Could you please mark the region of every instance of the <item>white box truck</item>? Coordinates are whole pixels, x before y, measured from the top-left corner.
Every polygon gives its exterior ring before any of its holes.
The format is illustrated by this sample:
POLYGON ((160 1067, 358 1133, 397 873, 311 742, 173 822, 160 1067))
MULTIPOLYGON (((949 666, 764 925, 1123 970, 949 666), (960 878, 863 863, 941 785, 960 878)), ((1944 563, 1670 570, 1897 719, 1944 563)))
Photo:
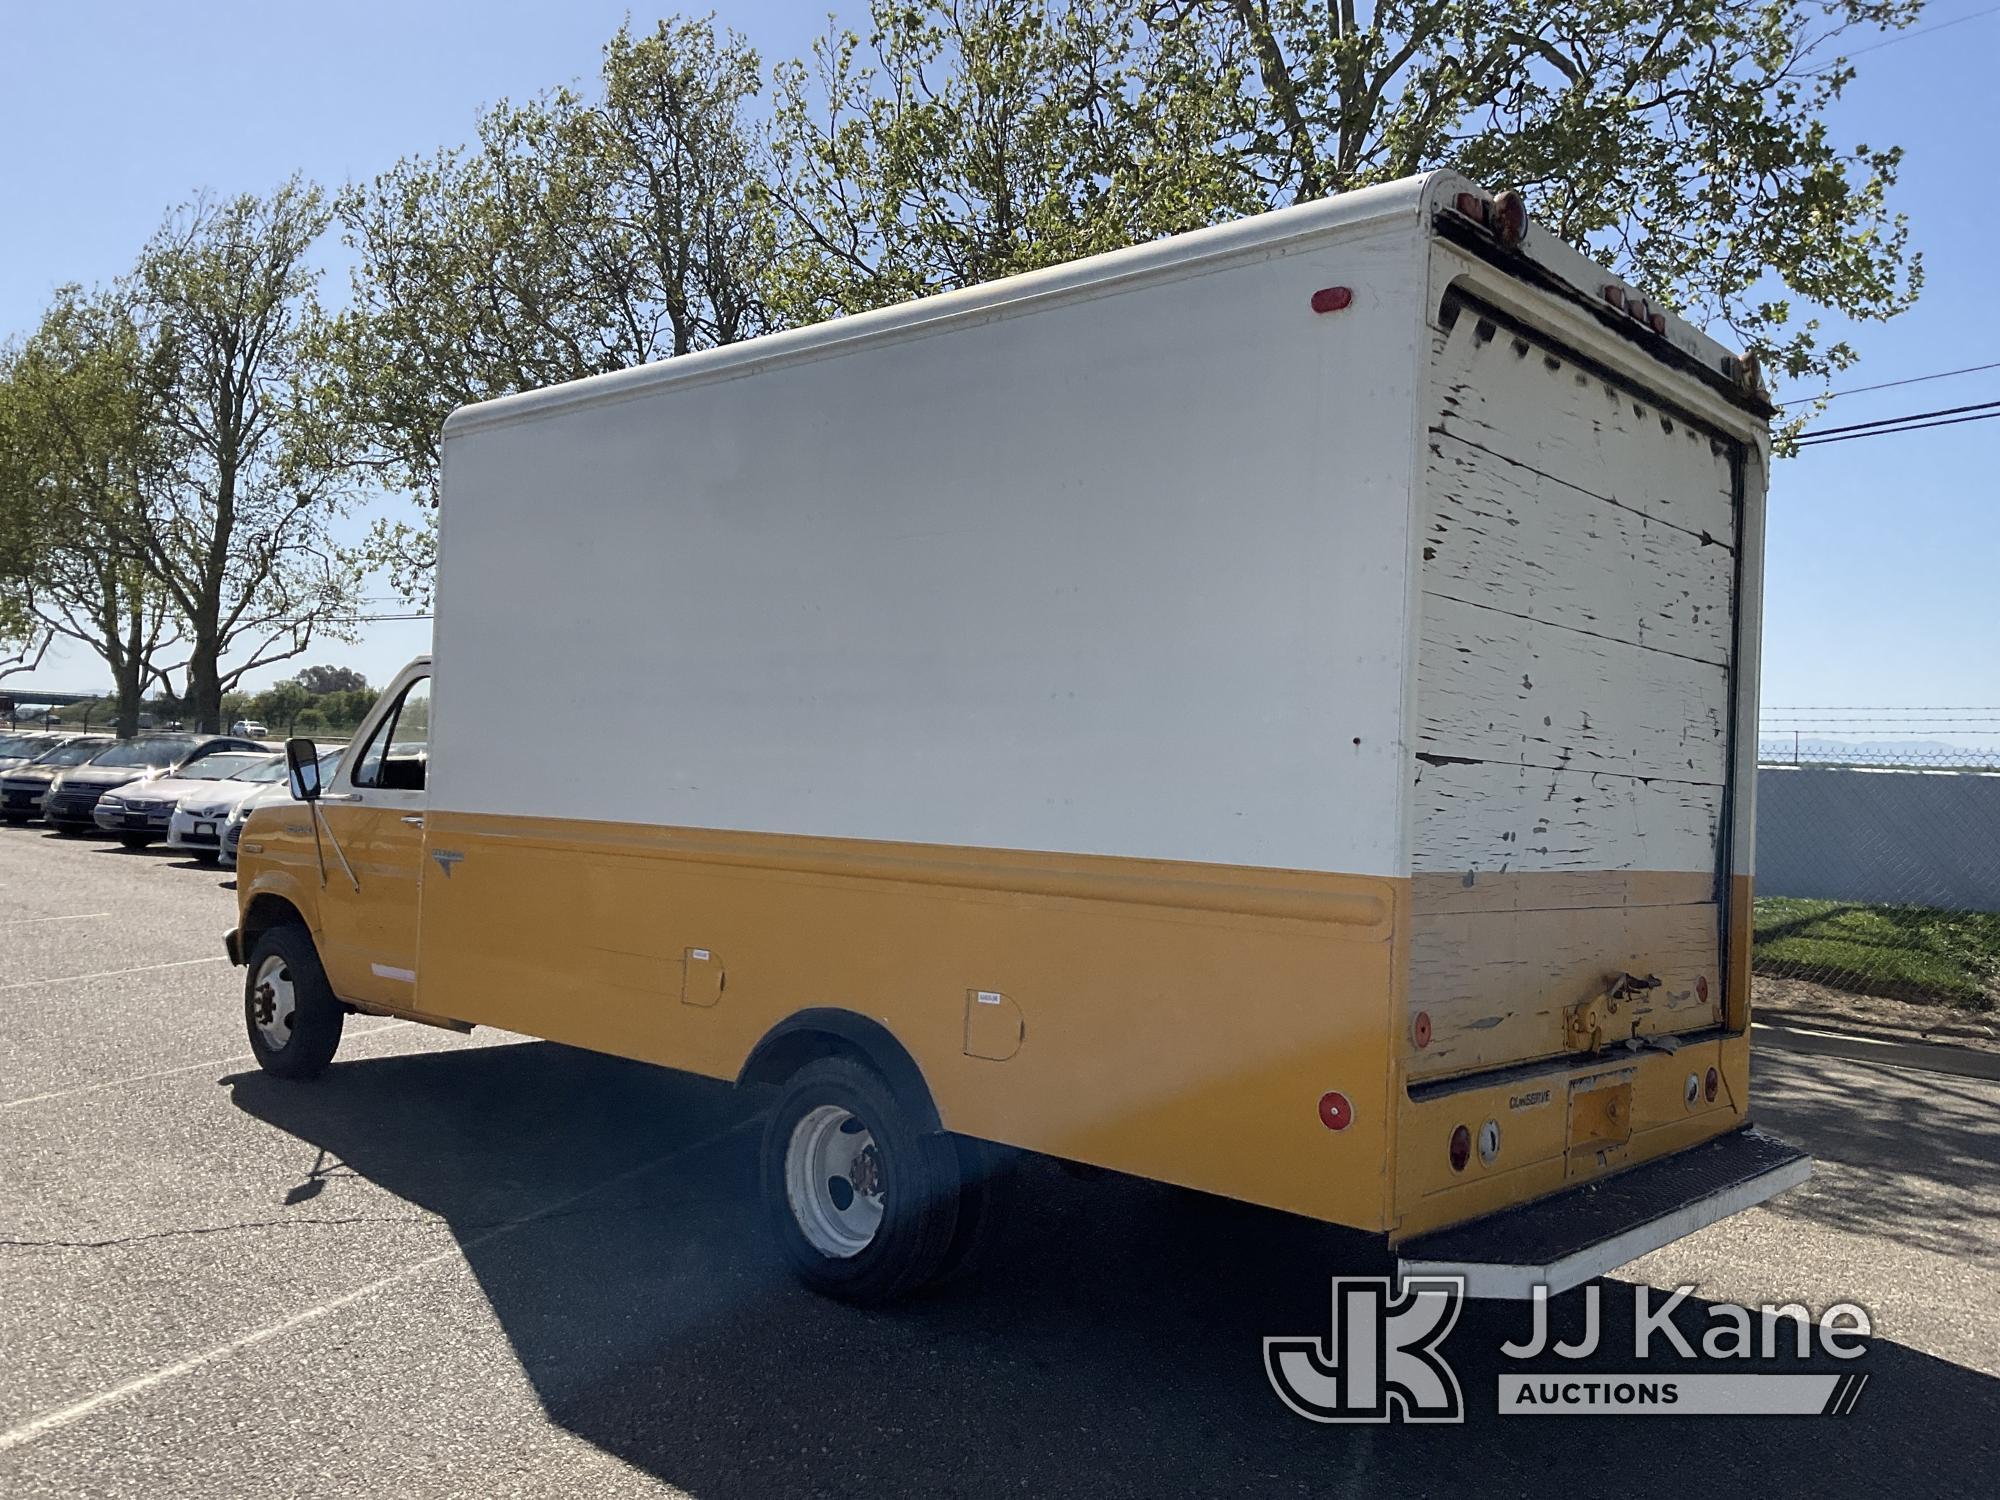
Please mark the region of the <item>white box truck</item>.
POLYGON ((1807 1159, 1748 1127, 1750 843, 1767 403, 1749 366, 1528 222, 1519 200, 1437 173, 848 319, 460 410, 446 424, 435 652, 393 685, 325 787, 302 749, 297 803, 256 811, 243 836, 238 929, 252 1044, 276 1072, 326 1067, 348 1011, 498 1027, 778 1090, 762 1150, 773 1232, 808 1283, 859 1300, 894 1296, 950 1268, 1004 1208, 990 1169, 995 1144, 1147 1176, 1380 1233, 1409 1266, 1463 1273, 1476 1294, 1562 1288, 1801 1180, 1807 1159), (611 735, 523 727, 528 704, 538 727, 620 715, 611 735))

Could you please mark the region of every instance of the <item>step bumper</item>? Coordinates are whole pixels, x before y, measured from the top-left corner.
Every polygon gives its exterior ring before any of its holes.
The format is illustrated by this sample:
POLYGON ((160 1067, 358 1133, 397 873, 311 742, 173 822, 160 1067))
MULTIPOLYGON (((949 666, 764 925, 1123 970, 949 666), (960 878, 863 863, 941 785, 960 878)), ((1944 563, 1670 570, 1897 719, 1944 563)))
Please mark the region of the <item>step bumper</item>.
POLYGON ((1488 1217, 1414 1238, 1397 1247, 1399 1276, 1462 1277, 1469 1297, 1529 1300, 1540 1285, 1553 1296, 1804 1182, 1810 1174, 1813 1160, 1803 1150, 1752 1126, 1713 1141, 1488 1217))

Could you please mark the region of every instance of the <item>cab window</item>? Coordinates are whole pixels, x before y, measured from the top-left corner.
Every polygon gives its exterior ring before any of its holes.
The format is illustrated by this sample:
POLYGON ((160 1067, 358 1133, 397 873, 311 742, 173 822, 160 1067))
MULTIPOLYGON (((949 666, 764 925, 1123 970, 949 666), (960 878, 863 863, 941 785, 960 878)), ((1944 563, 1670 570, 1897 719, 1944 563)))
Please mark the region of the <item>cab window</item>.
POLYGON ((421 791, 425 788, 430 702, 428 677, 411 682, 371 736, 355 768, 352 779, 354 786, 388 790, 421 791))

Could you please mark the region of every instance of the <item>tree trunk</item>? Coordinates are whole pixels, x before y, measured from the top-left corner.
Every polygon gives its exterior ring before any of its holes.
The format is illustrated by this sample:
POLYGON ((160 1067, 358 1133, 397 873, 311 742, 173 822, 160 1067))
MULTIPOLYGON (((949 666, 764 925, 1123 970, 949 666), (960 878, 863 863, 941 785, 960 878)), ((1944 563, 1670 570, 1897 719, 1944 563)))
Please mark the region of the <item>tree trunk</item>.
POLYGON ((188 663, 188 708, 194 719, 192 728, 207 733, 223 733, 221 700, 222 692, 219 676, 219 651, 214 642, 199 638, 195 644, 188 663))
POLYGON ((114 653, 111 660, 116 694, 116 734, 123 739, 138 733, 144 677, 146 639, 143 607, 136 602, 130 610, 126 638, 121 649, 114 653))
POLYGON ((136 655, 128 655, 115 673, 117 701, 116 718, 116 733, 122 739, 138 733, 143 685, 140 666, 136 655))

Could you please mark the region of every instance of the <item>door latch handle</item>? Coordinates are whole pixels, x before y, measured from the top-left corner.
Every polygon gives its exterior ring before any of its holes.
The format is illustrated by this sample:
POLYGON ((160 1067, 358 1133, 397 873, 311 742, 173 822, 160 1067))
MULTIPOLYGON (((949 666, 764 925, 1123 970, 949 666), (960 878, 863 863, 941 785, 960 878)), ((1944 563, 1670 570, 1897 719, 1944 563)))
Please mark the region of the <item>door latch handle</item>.
POLYGON ((404 824, 422 827, 425 821, 424 815, 419 814, 403 815, 400 820, 404 824))

